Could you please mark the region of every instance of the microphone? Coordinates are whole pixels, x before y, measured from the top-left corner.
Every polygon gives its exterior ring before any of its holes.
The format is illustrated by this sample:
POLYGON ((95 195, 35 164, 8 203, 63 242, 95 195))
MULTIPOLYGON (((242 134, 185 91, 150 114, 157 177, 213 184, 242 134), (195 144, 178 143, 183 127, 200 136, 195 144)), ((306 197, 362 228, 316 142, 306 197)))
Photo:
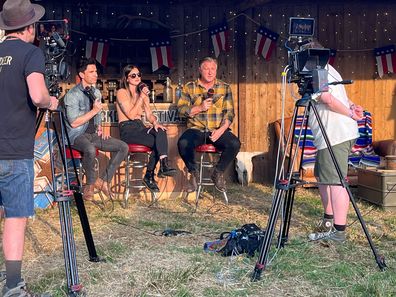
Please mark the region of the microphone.
MULTIPOLYGON (((212 104, 213 102, 214 90, 215 89, 212 88, 208 89, 206 99, 204 100, 208 99, 212 99, 212 104)), ((209 127, 208 111, 208 109, 205 113, 206 117, 206 124, 204 124, 205 128, 205 133, 208 133, 209 132, 208 125, 209 127)), ((206 143, 206 137, 205 139, 205 145, 206 143)))
POLYGON ((214 94, 214 90, 215 89, 211 88, 209 90, 208 88, 207 94, 207 98, 205 99, 213 98, 214 94))
POLYGON ((93 104, 96 99, 94 92, 94 88, 89 86, 86 86, 83 92, 85 93, 83 94, 86 94, 91 102, 92 102, 93 104))
POLYGON ((145 82, 140 82, 137 86, 138 93, 142 93, 142 91, 145 95, 150 96, 150 92, 151 93, 147 85, 148 84, 143 83, 145 82), (144 93, 143 90, 146 88, 147 89, 144 93))
POLYGON ((332 85, 345 84, 352 84, 353 82, 353 80, 344 80, 340 81, 336 81, 329 83, 328 84, 328 85, 332 85))
POLYGON ((52 36, 56 42, 60 47, 65 48, 66 46, 59 33, 55 31, 56 32, 52 32, 52 36))

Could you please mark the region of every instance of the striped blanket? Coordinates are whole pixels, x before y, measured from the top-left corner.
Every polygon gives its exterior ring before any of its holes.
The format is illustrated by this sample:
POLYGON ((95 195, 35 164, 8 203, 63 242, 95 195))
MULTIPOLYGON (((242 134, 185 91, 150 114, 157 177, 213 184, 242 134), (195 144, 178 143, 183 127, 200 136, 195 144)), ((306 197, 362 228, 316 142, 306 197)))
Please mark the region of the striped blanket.
MULTIPOLYGON (((372 145, 372 117, 370 112, 364 110, 364 118, 358 122, 359 136, 353 148, 349 157, 349 164, 354 167, 359 166, 372 166, 377 167, 380 162, 380 157, 374 153, 372 145)), ((315 159, 317 150, 313 143, 314 138, 309 126, 307 126, 306 140, 302 162, 302 167, 305 169, 314 167, 315 159)), ((302 122, 303 118, 302 114, 297 116, 295 134, 294 132, 295 141, 297 141, 301 128, 306 126, 302 122)), ((302 131, 302 137, 298 146, 301 148, 303 144, 304 131, 302 131)))

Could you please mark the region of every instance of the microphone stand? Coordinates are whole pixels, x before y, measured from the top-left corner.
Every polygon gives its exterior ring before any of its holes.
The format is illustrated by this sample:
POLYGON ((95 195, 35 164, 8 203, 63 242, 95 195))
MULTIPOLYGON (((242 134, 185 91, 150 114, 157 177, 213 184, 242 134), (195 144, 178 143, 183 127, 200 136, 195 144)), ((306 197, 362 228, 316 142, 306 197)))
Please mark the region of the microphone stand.
MULTIPOLYGON (((203 177, 202 179, 204 166, 202 166, 204 163, 204 153, 201 153, 200 160, 199 176, 198 187, 196 193, 196 210, 198 206, 199 196, 200 196, 203 184, 203 177)), ((206 124, 197 118, 195 119, 198 120, 204 127, 204 144, 202 145, 207 145, 207 139, 209 136, 209 132, 210 132, 208 127, 209 125, 209 116, 208 112, 209 110, 208 108, 205 112, 205 118, 206 124)), ((207 98, 203 99, 205 100, 210 99, 214 100, 213 99, 214 90, 211 87, 208 91, 207 98)))

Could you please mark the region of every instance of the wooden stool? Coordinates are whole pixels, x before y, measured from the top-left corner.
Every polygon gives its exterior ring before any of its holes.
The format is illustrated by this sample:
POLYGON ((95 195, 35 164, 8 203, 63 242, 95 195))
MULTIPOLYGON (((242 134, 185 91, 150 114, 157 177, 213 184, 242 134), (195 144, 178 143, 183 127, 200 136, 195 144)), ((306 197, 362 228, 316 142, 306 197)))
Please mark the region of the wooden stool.
MULTIPOLYGON (((205 145, 200 145, 195 148, 196 152, 201 154, 199 164, 199 179, 197 182, 198 186, 196 194, 196 205, 198 205, 199 198, 202 191, 202 187, 207 185, 214 186, 214 184, 210 176, 205 176, 205 169, 213 169, 215 165, 214 158, 210 156, 214 154, 221 155, 221 152, 217 150, 215 146, 211 144, 203 144, 205 145)), ((227 205, 228 203, 228 199, 226 191, 221 191, 217 190, 222 193, 227 205)))
MULTIPOLYGON (((124 207, 126 208, 128 204, 129 192, 130 189, 136 189, 141 190, 147 188, 143 184, 143 177, 132 176, 134 169, 139 169, 146 168, 148 163, 149 157, 152 151, 152 149, 146 146, 138 144, 128 144, 129 150, 126 162, 125 169, 125 180, 120 183, 125 186, 124 199, 124 207), (140 160, 136 157, 140 156, 140 160)), ((156 193, 150 190, 152 197, 152 202, 155 202, 157 198, 156 193)))

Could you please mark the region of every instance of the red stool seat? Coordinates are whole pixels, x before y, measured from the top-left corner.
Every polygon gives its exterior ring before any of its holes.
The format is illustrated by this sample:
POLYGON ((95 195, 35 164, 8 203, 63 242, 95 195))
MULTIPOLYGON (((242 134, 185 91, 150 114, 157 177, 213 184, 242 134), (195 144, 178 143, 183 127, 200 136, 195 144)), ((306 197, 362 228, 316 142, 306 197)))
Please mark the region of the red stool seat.
POLYGON ((210 144, 202 144, 204 145, 200 145, 195 148, 195 151, 201 153, 219 153, 219 152, 214 145, 210 144))
MULTIPOLYGON (((81 152, 77 150, 72 148, 71 151, 72 151, 70 154, 70 150, 69 147, 66 147, 66 157, 67 159, 71 159, 73 157, 75 159, 82 159, 82 152, 81 152)), ((97 148, 96 150, 96 156, 100 155, 99 154, 99 150, 97 148)))
POLYGON ((149 147, 143 145, 137 144, 128 144, 129 149, 129 153, 151 153, 152 149, 149 147))

